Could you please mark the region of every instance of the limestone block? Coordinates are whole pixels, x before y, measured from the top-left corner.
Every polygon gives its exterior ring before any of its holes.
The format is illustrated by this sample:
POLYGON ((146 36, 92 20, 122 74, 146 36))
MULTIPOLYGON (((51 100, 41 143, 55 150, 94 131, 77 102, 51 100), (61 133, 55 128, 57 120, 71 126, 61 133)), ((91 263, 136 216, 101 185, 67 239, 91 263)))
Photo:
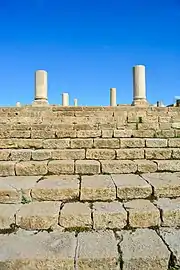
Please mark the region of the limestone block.
POLYGON ((170 252, 166 246, 163 241, 157 234, 154 230, 146 229, 138 229, 134 232, 130 231, 124 231, 117 233, 122 240, 119 245, 122 252, 123 270, 127 270, 131 269, 136 270, 156 270, 154 269, 160 270, 164 270, 168 269, 168 267, 170 256, 170 252))
POLYGON ((60 149, 56 150, 52 150, 51 152, 51 155, 52 159, 56 159, 56 160, 60 159, 65 160, 70 160, 85 159, 85 149, 65 149, 61 150, 60 149))
POLYGON ((54 147, 54 149, 58 148, 62 149, 71 147, 70 146, 70 139, 47 139, 43 141, 43 148, 53 149, 54 147))
POLYGON ((156 137, 161 138, 171 138, 175 137, 175 131, 173 129, 170 129, 166 130, 156 130, 156 137))
POLYGON ((176 197, 180 196, 180 177, 174 173, 151 173, 147 174, 143 174, 142 177, 152 185, 154 191, 154 195, 158 197, 166 197, 170 198, 172 197, 176 197))
POLYGON ((25 148, 27 149, 32 148, 39 149, 37 148, 42 148, 42 146, 43 140, 41 139, 19 139, 15 141, 15 138, 13 142, 15 142, 13 143, 17 145, 18 146, 14 148, 25 148))
POLYGON ((44 139, 48 139, 55 138, 55 131, 52 129, 48 130, 32 130, 31 133, 31 138, 33 139, 37 138, 44 139))
POLYGON ((29 161, 31 158, 31 153, 32 153, 30 149, 22 149, 20 150, 11 150, 10 159, 14 161, 29 161))
POLYGON ((159 211, 150 201, 141 199, 136 199, 138 200, 133 200, 125 203, 124 206, 127 211, 129 215, 129 225, 132 227, 139 228, 137 227, 143 228, 160 225, 160 213, 159 211))
POLYGON ((137 148, 133 148, 131 149, 120 149, 116 150, 117 157, 115 158, 120 159, 126 159, 124 160, 132 159, 130 160, 137 159, 143 159, 144 157, 144 149, 137 148))
POLYGON ((15 225, 15 215, 20 208, 22 206, 19 204, 20 205, 16 204, 0 204, 0 230, 9 229, 11 228, 11 225, 15 225))
POLYGON ((149 149, 145 149, 145 158, 148 159, 171 159, 172 151, 173 150, 166 148, 168 149, 162 148, 153 148, 149 149))
POLYGON ((20 162, 15 164, 15 167, 16 175, 21 176, 28 176, 39 175, 43 175, 47 174, 48 170, 47 169, 47 161, 23 161, 25 162, 20 162))
POLYGON ((10 152, 10 150, 6 149, 0 149, 0 161, 5 161, 9 160, 10 152))
POLYGON ((135 138, 149 138, 153 137, 152 138, 154 137, 156 133, 155 131, 151 129, 150 131, 149 127, 147 130, 133 130, 132 132, 132 136, 135 138))
POLYGON ((117 138, 122 138, 126 137, 129 138, 127 137, 131 138, 133 131, 131 130, 125 130, 117 129, 119 130, 114 130, 114 137, 117 138))
POLYGON ((91 214, 91 210, 88 203, 74 202, 76 203, 66 203, 61 210, 60 215, 59 222, 60 226, 64 227, 65 228, 91 228, 92 226, 91 214))
POLYGON ((32 202, 29 204, 24 204, 17 213, 16 217, 16 221, 17 225, 21 227, 23 229, 33 230, 46 229, 53 228, 58 222, 59 213, 60 209, 60 202, 53 202, 48 201, 44 202, 32 202))
MULTIPOLYGON (((0 142, 0 149, 5 149, 18 148, 17 139, 1 139, 0 142)), ((20 141, 22 140, 21 138, 20 141)))
POLYGON ((180 171, 180 160, 157 160, 156 162, 158 166, 158 170, 161 171, 177 172, 180 171))
POLYGON ((55 133, 57 138, 75 138, 76 136, 76 130, 72 130, 68 129, 70 130, 66 129, 68 130, 57 130, 55 133))
POLYGON ((97 148, 119 148, 120 145, 119 140, 118 138, 107 139, 103 138, 102 139, 100 138, 96 138, 98 139, 94 139, 94 147, 97 148))
POLYGON ((126 138, 128 139, 123 138, 121 139, 120 140, 121 148, 141 148, 145 147, 145 141, 144 139, 136 138, 126 138))
POLYGON ((114 174, 127 173, 135 173, 137 170, 137 166, 135 162, 128 160, 101 160, 102 169, 102 173, 114 174))
POLYGON ((111 201, 115 200, 116 196, 116 191, 115 186, 111 178, 111 176, 107 175, 95 175, 91 176, 82 176, 81 185, 80 200, 85 200, 94 201, 98 200, 105 201, 111 201))
POLYGON ((51 150, 47 149, 40 149, 38 150, 32 151, 32 159, 38 161, 51 159, 51 150))
POLYGON ((173 148, 178 147, 179 149, 180 145, 180 138, 172 138, 168 140, 168 146, 171 147, 175 147, 173 148))
POLYGON ((167 139, 153 138, 148 138, 150 139, 146 139, 146 147, 153 148, 167 147, 167 139))
POLYGON ((77 176, 73 175, 62 175, 58 176, 48 176, 43 179, 37 183, 37 184, 32 190, 31 195, 32 193, 32 198, 39 201, 57 201, 70 200, 79 198, 79 180, 77 176))
POLYGON ((167 198, 162 198, 155 202, 155 204, 160 210, 161 208, 162 220, 162 226, 173 227, 180 226, 180 198, 173 199, 171 200, 167 198))
POLYGON ((116 187, 117 191, 117 197, 122 200, 132 199, 145 198, 149 197, 152 193, 152 189, 150 185, 141 177, 139 175, 129 174, 119 174, 115 175, 112 175, 112 179, 116 187))
POLYGON ((92 148, 93 144, 93 139, 71 139, 71 148, 78 148, 76 149, 81 148, 92 148))
POLYGON ((158 167, 156 163, 156 162, 148 160, 136 160, 135 163, 136 163, 138 168, 138 172, 142 173, 151 172, 156 172, 158 167))
POLYGON ((15 270, 34 269, 43 270, 58 269, 69 270, 74 268, 74 261, 76 245, 76 239, 74 233, 62 232, 54 232, 50 233, 46 232, 40 232, 37 234, 28 235, 24 231, 21 235, 17 234, 4 235, 0 235, 0 247, 1 253, 0 266, 2 270, 8 269, 15 270))
POLYGON ((120 202, 97 202, 93 204, 93 220, 94 228, 97 229, 108 229, 106 228, 114 229, 118 229, 122 228, 127 225, 127 213, 120 202))
POLYGON ((8 138, 6 139, 11 138, 30 138, 30 131, 28 130, 21 130, 17 129, 13 130, 8 129, 4 129, 4 131, 3 129, 1 133, 0 131, 0 138, 8 138))
POLYGON ((11 176, 15 175, 15 170, 16 162, 12 161, 0 161, 0 176, 11 176))
POLYGON ((102 138, 112 138, 113 136, 113 132, 114 134, 113 129, 108 129, 106 130, 102 130, 102 138))
POLYGON ((74 172, 74 161, 72 160, 53 160, 55 161, 50 161, 48 164, 48 169, 49 173, 56 175, 63 174, 73 174, 74 172))
POLYGON ((96 130, 90 129, 92 130, 78 130, 77 133, 77 137, 80 138, 93 138, 100 137, 101 135, 101 130, 96 130))
POLYGON ((117 249, 117 244, 115 238, 115 237, 112 231, 101 231, 99 232, 85 232, 79 233, 78 238, 79 248, 77 252, 77 266, 79 270, 114 270, 120 269, 119 262, 119 255, 117 249))
POLYGON ((8 203, 8 204, 15 203, 23 203, 31 201, 31 197, 30 192, 33 186, 34 187, 36 183, 40 177, 36 176, 26 176, 28 177, 20 176, 10 176, 5 178, 3 177, 0 178, 0 202, 1 204, 8 203))
POLYGON ((176 267, 175 269, 179 270, 178 269, 180 265, 180 244, 179 246, 180 240, 180 231, 179 229, 171 228, 161 228, 160 230, 160 234, 163 239, 169 248, 173 255, 173 260, 174 264, 176 267))
POLYGON ((115 159, 115 150, 111 149, 87 149, 86 154, 86 158, 89 159, 95 159, 99 160, 100 159, 104 160, 115 159))
POLYGON ((137 126, 138 130, 151 130, 155 131, 155 130, 159 129, 159 123, 155 122, 151 122, 147 121, 146 123, 137 123, 137 126))
POLYGON ((76 160, 75 163, 75 173, 82 174, 99 174, 100 172, 100 162, 95 160, 76 160))

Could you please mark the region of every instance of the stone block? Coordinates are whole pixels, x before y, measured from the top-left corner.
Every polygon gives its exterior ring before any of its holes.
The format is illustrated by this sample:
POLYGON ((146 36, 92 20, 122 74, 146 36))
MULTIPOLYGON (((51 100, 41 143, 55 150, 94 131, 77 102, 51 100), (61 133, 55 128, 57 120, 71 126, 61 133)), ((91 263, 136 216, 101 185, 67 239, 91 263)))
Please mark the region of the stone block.
POLYGON ((175 137, 175 131, 173 129, 170 129, 166 130, 156 130, 155 136, 158 138, 171 138, 175 137))
POLYGON ((29 149, 23 149, 19 150, 11 150, 10 159, 13 161, 29 161, 31 159, 32 151, 29 149))
POLYGON ((174 147, 174 148, 178 147, 179 149, 180 145, 180 138, 172 138, 168 140, 168 146, 170 147, 174 147))
POLYGON ((165 159, 171 159, 172 151, 173 150, 166 148, 168 149, 164 148, 152 148, 150 149, 145 149, 145 158, 148 159, 158 159, 162 160, 165 159))
POLYGON ((52 149, 62 149, 69 148, 70 146, 70 139, 47 139, 43 141, 43 148, 52 149))
POLYGON ((61 160, 70 160, 85 159, 85 149, 65 149, 61 150, 59 149, 57 150, 55 149, 51 151, 51 155, 52 159, 61 160))
POLYGON ((16 175, 19 176, 28 176, 39 175, 43 175, 47 174, 48 170, 47 169, 47 161, 26 161, 22 162, 16 163, 15 167, 16 175))
POLYGON ((146 139, 146 147, 152 148, 156 148, 167 147, 167 139, 155 138, 148 138, 150 139, 146 139))
POLYGON ((3 176, 11 176, 15 175, 15 168, 16 162, 12 161, 0 161, 0 177, 3 176))
POLYGON ((122 138, 124 139, 120 139, 120 142, 121 148, 141 148, 145 147, 145 140, 140 138, 126 138, 128 139, 122 138))
POLYGON ((0 149, 0 161, 5 161, 9 160, 11 150, 9 149, 10 150, 6 149, 0 149))
POLYGON ((119 140, 118 138, 110 139, 102 138, 102 139, 100 138, 96 138, 98 139, 94 139, 94 147, 97 148, 119 148, 120 146, 119 140))
POLYGON ((114 130, 114 137, 117 138, 131 138, 133 131, 132 130, 128 130, 124 129, 126 130, 122 130, 118 129, 120 130, 114 130))
POLYGON ((32 190, 31 195, 32 193, 32 198, 39 201, 57 201, 70 200, 79 198, 79 180, 77 176, 73 175, 62 175, 58 176, 49 176, 45 177, 40 181, 37 184, 32 190))
POLYGON ((115 186, 112 180, 111 176, 107 175, 94 175, 92 176, 82 176, 81 185, 80 200, 85 200, 94 201, 98 200, 105 201, 112 201, 116 199, 116 191, 115 186))
POLYGON ((158 171, 163 171, 176 172, 180 171, 180 160, 157 160, 156 162, 158 166, 158 171))
POLYGON ((60 130, 57 130, 56 133, 56 137, 59 138, 75 138, 76 136, 76 130, 74 130, 68 129, 70 130, 66 129, 62 130, 64 129, 60 130))
POLYGON ((156 226, 160 225, 160 213, 159 211, 150 201, 141 199, 136 199, 138 200, 133 200, 125 203, 124 206, 127 211, 129 215, 129 224, 131 227, 138 228, 138 227, 143 228, 149 227, 156 226))
POLYGON ((131 159, 129 160, 138 159, 143 159, 144 157, 144 149, 136 148, 133 148, 129 149, 120 149, 116 150, 117 158, 118 159, 124 159, 126 160, 131 159))
POLYGON ((148 229, 138 229, 134 232, 130 231, 124 231, 117 233, 120 239, 120 248, 122 252, 123 270, 131 270, 129 269, 138 270, 164 270, 168 269, 168 267, 170 256, 170 252, 166 246, 163 241, 157 234, 154 230, 148 229))
POLYGON ((148 129, 150 130, 146 129, 148 130, 133 130, 132 132, 132 136, 135 138, 152 138, 154 137, 156 132, 154 131, 156 130, 152 130, 148 129))
POLYGON ((100 137, 101 135, 101 130, 96 130, 90 129, 92 130, 78 130, 77 133, 77 137, 80 138, 93 138, 100 137))
POLYGON ((95 160, 76 160, 75 163, 75 173, 80 174, 99 174, 100 172, 100 162, 95 160))
POLYGON ((18 210, 20 209, 21 205, 15 204, 0 204, 0 230, 3 230, 10 229, 12 225, 15 225, 15 216, 18 210))
POLYGON ((127 213, 120 202, 97 202, 93 204, 93 223, 94 229, 108 229, 106 228, 113 229, 120 229, 126 226, 127 224, 127 213))
POLYGON ((92 148, 93 146, 93 139, 71 139, 71 148, 78 148, 76 149, 80 148, 78 149, 85 148, 92 148))
POLYGON ((157 171, 158 167, 156 163, 156 162, 148 160, 136 160, 135 163, 136 163, 138 168, 138 172, 142 173, 155 172, 157 171))
POLYGON ((178 148, 174 148, 176 149, 172 149, 172 159, 180 159, 180 149, 178 148))
POLYGON ((147 181, 148 181, 153 188, 154 191, 154 195, 157 197, 167 197, 171 198, 172 197, 176 197, 180 196, 180 177, 174 173, 152 173, 148 174, 143 174, 142 177, 147 181))
POLYGON ((102 130, 102 138, 112 138, 113 136, 113 132, 114 134, 113 129, 105 129, 107 130, 102 130))
POLYGON ((117 249, 117 245, 115 237, 112 231, 102 231, 98 232, 83 232, 79 233, 78 238, 79 248, 77 252, 77 266, 79 270, 114 270, 120 269, 119 260, 119 255, 117 249))
POLYGON ((86 158, 89 159, 96 159, 98 160, 103 159, 101 160, 115 159, 115 150, 111 149, 87 149, 86 154, 86 158))
POLYGON ((122 200, 132 199, 145 198, 149 197, 152 193, 152 189, 150 185, 144 179, 138 175, 130 174, 119 174, 115 175, 112 175, 112 179, 116 187, 117 193, 117 197, 122 200))
POLYGON ((17 225, 23 229, 30 230, 35 230, 48 229, 52 228, 58 224, 58 220, 60 208, 60 202, 51 202, 45 201, 47 202, 32 202, 29 204, 24 204, 17 213, 16 217, 16 221, 17 225))
POLYGON ((51 159, 51 150, 47 149, 40 149, 38 150, 32 151, 32 159, 38 161, 51 159))
POLYGON ((171 227, 173 227, 180 226, 180 198, 172 199, 173 200, 166 198, 162 198, 155 202, 155 205, 161 210, 162 220, 162 226, 171 227))
POLYGON ((30 148, 35 149, 42 148, 42 146, 43 140, 41 139, 14 139, 13 142, 16 147, 12 147, 14 148, 27 149, 32 149, 30 148))
POLYGON ((50 233, 46 232, 40 232, 36 234, 29 235, 24 232, 21 235, 17 234, 4 235, 0 235, 0 245, 1 255, 0 264, 1 270, 5 270, 9 269, 13 270, 32 269, 44 270, 57 269, 69 270, 74 268, 74 261, 76 245, 76 239, 74 233, 63 232, 54 232, 50 233))
POLYGON ((49 173, 56 175, 63 174, 73 174, 74 172, 74 161, 72 160, 53 160, 55 161, 50 161, 48 164, 48 169, 49 173))
POLYGON ((31 133, 31 138, 34 139, 38 138, 43 139, 50 139, 55 138, 55 130, 53 130, 52 128, 49 130, 44 129, 46 130, 32 130, 31 133))
POLYGON ((87 203, 77 202, 75 202, 70 203, 66 203, 61 210, 60 215, 59 222, 60 226, 64 227, 65 228, 80 228, 78 229, 87 228, 92 228, 91 210, 89 204, 87 203))
POLYGON ((128 160, 101 160, 102 169, 102 173, 112 174, 129 173, 135 173, 137 170, 137 166, 135 162, 128 160))

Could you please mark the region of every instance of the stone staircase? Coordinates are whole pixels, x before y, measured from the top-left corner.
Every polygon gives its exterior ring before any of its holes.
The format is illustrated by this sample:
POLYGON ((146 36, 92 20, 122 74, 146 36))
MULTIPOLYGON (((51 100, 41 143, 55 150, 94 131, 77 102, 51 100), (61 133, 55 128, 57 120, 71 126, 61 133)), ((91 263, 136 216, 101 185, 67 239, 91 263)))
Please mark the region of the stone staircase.
POLYGON ((36 107, 26 106, 18 108, 0 108, 0 270, 91 270, 118 270, 165 270, 180 269, 180 108, 139 108, 130 106, 108 107, 62 107, 58 106, 36 107))

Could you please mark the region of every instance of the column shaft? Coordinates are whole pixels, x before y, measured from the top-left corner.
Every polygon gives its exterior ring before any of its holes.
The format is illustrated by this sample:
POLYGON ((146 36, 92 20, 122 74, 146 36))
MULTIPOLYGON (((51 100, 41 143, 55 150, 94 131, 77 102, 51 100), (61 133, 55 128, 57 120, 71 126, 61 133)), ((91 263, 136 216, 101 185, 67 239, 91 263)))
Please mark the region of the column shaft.
POLYGON ((117 106, 116 99, 116 88, 110 88, 110 106, 117 106))

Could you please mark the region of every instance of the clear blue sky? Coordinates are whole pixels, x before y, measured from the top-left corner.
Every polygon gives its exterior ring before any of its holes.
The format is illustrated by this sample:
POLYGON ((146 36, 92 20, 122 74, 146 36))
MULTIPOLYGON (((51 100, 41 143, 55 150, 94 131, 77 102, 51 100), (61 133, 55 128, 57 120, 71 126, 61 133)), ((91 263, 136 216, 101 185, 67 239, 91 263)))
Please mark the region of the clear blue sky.
POLYGON ((48 95, 50 104, 61 104, 61 92, 69 92, 72 105, 74 98, 78 98, 79 104, 86 105, 109 105, 109 87, 117 87, 117 103, 132 103, 132 66, 139 64, 145 64, 147 77, 147 98, 152 104, 161 99, 166 104, 172 103, 175 95, 180 95, 180 0, 58 0, 0 0, 0 105, 14 105, 18 101, 24 104, 32 103, 34 96, 34 71, 38 69, 44 69, 48 71, 49 79, 49 88, 48 95))

